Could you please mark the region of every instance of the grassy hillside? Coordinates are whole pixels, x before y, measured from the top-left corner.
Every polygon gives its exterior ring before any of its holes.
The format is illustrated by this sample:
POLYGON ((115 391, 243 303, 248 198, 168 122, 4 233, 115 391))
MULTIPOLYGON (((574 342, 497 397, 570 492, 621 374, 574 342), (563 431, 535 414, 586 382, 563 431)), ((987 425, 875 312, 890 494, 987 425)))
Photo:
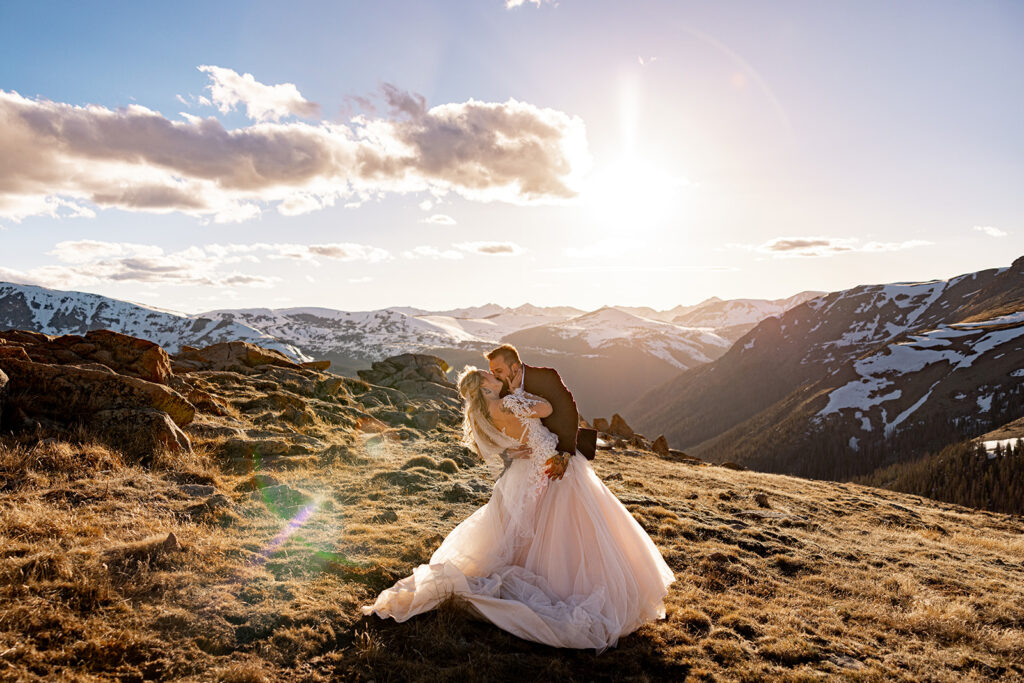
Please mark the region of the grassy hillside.
POLYGON ((821 680, 1011 680, 1024 678, 1024 520, 872 488, 661 460, 643 451, 601 451, 595 469, 652 535, 676 574, 665 620, 645 626, 605 653, 557 650, 522 641, 465 614, 456 603, 401 624, 360 615, 357 607, 428 558, 443 536, 487 498, 484 468, 465 456, 450 430, 442 429, 405 442, 342 434, 352 445, 298 460, 291 469, 237 471, 218 458, 218 440, 195 438, 193 454, 160 455, 145 469, 99 443, 3 437, 0 451, 0 676, 26 680, 179 678, 231 681, 306 680, 821 680))

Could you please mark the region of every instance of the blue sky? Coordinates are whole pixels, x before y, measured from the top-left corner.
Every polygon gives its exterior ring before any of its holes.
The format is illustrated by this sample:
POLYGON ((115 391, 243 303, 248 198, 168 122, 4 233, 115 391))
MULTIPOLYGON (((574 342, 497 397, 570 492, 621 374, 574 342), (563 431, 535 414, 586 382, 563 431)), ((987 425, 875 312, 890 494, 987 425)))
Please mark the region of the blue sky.
POLYGON ((0 259, 0 279, 90 291, 190 313, 219 307, 316 305, 355 310, 405 304, 435 309, 485 303, 596 306, 607 304, 670 306, 719 297, 783 297, 805 289, 833 290, 864 283, 943 277, 1006 264, 1024 252, 1024 94, 1018 77, 1024 62, 1024 6, 1019 3, 871 2, 826 3, 533 2, 476 2, 280 3, 0 3, 0 259), (255 141, 243 154, 220 153, 239 139, 255 141), (310 150, 326 171, 307 174, 310 150), (372 173, 353 159, 380 161, 372 173))

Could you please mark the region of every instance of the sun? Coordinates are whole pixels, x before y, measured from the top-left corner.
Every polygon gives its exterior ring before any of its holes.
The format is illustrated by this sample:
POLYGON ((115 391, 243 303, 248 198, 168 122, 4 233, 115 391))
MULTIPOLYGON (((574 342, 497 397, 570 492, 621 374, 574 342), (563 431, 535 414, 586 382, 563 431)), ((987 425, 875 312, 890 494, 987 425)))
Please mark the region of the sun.
POLYGON ((581 194, 582 205, 586 208, 589 220, 605 226, 613 233, 657 231, 676 221, 680 217, 685 191, 689 184, 686 179, 669 173, 662 168, 639 158, 625 157, 613 162, 596 168, 589 177, 581 194))

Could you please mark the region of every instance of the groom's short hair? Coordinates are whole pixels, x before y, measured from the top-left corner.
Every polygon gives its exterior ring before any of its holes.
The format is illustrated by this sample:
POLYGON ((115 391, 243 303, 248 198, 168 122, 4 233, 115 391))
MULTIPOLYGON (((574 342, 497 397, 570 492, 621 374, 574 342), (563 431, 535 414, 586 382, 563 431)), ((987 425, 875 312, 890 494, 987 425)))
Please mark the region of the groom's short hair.
POLYGON ((503 344, 484 355, 489 361, 500 356, 510 367, 513 363, 522 364, 517 350, 514 346, 507 344, 503 344))

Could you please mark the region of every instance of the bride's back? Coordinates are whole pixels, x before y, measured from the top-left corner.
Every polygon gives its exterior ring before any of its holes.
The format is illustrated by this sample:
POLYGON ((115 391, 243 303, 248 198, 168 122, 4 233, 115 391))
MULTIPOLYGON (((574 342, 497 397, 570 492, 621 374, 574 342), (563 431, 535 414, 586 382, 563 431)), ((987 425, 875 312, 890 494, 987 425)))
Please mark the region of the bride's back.
POLYGON ((498 429, 511 438, 516 440, 522 442, 526 426, 523 421, 514 415, 501 409, 500 403, 495 402, 488 404, 488 414, 491 420, 498 429))

